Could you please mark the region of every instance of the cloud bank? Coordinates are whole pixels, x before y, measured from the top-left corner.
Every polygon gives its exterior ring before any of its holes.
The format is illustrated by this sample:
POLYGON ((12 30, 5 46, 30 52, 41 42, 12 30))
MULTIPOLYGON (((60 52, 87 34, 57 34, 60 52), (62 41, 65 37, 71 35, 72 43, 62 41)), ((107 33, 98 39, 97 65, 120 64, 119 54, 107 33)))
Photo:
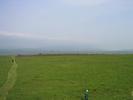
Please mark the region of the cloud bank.
POLYGON ((77 35, 73 34, 64 36, 65 35, 58 34, 54 35, 46 34, 39 34, 35 33, 37 34, 29 33, 22 33, 8 32, 0 32, 1 37, 2 36, 5 36, 17 38, 21 38, 25 40, 25 39, 29 39, 36 40, 46 41, 50 43, 50 42, 54 43, 52 42, 68 43, 73 43, 84 44, 88 44, 89 42, 89 44, 93 42, 94 42, 95 38, 94 40, 94 37, 89 37, 91 38, 88 37, 76 34, 77 35))

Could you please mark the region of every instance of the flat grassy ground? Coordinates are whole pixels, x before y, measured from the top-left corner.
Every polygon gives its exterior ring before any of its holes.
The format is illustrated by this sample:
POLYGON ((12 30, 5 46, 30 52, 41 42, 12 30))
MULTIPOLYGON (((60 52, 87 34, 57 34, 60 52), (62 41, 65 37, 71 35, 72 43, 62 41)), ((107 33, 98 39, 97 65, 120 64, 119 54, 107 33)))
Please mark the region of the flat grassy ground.
POLYGON ((2 87, 2 86, 6 80, 7 76, 9 70, 11 65, 10 58, 8 57, 0 56, 0 87, 2 87))
MULTIPOLYGON (((18 64, 17 73, 17 80, 15 85, 8 95, 7 100, 82 100, 83 94, 85 89, 89 89, 89 100, 133 100, 133 96, 132 98, 131 93, 133 90, 133 55, 52 55, 49 55, 45 56, 30 56, 16 57, 16 63, 18 64)), ((5 57, 0 57, 0 87, 3 82, 7 76, 8 71, 7 70, 9 69, 10 65, 7 58, 5 57)))

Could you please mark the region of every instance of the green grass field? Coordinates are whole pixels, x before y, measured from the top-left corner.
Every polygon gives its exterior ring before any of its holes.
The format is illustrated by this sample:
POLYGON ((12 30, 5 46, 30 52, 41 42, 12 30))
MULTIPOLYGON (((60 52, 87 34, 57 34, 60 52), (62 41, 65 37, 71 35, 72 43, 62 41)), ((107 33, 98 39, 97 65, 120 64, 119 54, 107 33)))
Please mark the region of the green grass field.
MULTIPOLYGON (((7 100, 82 100, 83 94, 85 89, 89 89, 89 100, 133 100, 132 92, 133 90, 133 55, 49 55, 45 56, 26 56, 16 57, 16 62, 18 66, 17 71, 17 79, 14 86, 9 92, 7 96, 7 100)), ((2 86, 7 78, 9 69, 12 65, 11 60, 10 62, 10 57, 0 57, 0 89, 2 86)))

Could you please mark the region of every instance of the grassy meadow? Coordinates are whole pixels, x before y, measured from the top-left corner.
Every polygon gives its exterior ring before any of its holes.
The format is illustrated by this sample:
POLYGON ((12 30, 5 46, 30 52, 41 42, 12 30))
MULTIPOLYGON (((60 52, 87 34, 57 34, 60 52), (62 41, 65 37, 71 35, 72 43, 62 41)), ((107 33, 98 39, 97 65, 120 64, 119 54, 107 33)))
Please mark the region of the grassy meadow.
MULTIPOLYGON (((84 100, 83 98, 85 89, 89 89, 89 100, 133 100, 132 91, 133 93, 133 55, 46 55, 44 56, 17 56, 16 58, 16 62, 18 66, 17 71, 17 78, 16 82, 14 86, 9 92, 7 96, 7 100, 84 100)), ((0 87, 3 85, 6 80, 8 72, 11 66, 11 62, 10 57, 0 57, 0 87)))
POLYGON ((0 56, 0 87, 3 85, 6 80, 7 76, 7 74, 11 66, 11 61, 10 63, 9 57, 0 56))

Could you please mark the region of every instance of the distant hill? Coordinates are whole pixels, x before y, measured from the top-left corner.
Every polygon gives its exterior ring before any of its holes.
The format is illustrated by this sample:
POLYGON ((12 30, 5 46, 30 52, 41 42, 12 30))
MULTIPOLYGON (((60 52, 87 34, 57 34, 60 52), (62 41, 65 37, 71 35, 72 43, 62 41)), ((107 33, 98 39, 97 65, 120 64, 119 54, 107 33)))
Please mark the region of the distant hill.
POLYGON ((0 49, 0 55, 20 55, 18 54, 23 55, 29 55, 27 54, 31 55, 36 54, 34 55, 39 54, 133 54, 133 50, 122 50, 110 51, 96 50, 90 50, 92 49, 88 50, 56 50, 48 49, 50 50, 46 49, 48 50, 44 49, 36 49, 26 48, 24 49, 0 49))

